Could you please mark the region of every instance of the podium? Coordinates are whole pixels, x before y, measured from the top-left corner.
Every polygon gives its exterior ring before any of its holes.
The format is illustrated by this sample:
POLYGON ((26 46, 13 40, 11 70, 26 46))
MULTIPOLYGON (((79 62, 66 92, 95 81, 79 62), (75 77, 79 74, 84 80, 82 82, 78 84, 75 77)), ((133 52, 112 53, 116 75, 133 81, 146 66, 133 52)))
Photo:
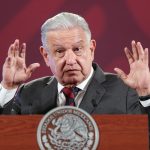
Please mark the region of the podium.
MULTIPOLYGON (((100 138, 99 145, 97 149, 100 150, 148 150, 149 148, 149 142, 148 121, 148 116, 146 115, 92 115, 95 120, 99 128, 100 134, 100 138)), ((37 142, 37 128, 40 121, 43 116, 41 115, 15 115, 11 116, 5 115, 1 115, 0 118, 0 150, 39 150, 39 148, 37 142)))

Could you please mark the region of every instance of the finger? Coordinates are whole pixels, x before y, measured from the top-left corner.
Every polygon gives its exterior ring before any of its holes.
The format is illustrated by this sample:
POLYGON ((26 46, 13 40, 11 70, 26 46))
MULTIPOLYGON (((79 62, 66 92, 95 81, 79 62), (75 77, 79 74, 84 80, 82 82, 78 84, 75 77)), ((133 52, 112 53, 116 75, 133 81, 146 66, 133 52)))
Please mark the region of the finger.
POLYGON ((136 45, 138 53, 139 59, 142 59, 143 61, 144 55, 144 51, 142 46, 140 42, 137 42, 137 45, 136 45))
POLYGON ((8 50, 8 56, 12 57, 13 55, 14 57, 16 52, 15 51, 17 44, 16 46, 17 42, 16 44, 17 40, 15 40, 13 44, 11 44, 8 50))
POLYGON ((125 81, 127 78, 127 76, 124 72, 124 71, 118 68, 114 68, 114 70, 121 79, 125 82, 125 81))
POLYGON ((21 57, 25 59, 26 53, 26 43, 23 43, 22 46, 20 54, 20 58, 21 57))
POLYGON ((134 61, 133 55, 132 54, 128 48, 126 47, 124 50, 129 63, 129 65, 133 63, 134 61))
POLYGON ((15 53, 15 57, 19 56, 19 40, 17 38, 14 43, 15 53))
POLYGON ((149 64, 149 55, 148 48, 145 48, 143 61, 148 67, 149 64))
POLYGON ((12 57, 7 57, 4 64, 6 67, 11 67, 12 63, 13 65, 12 57))
POLYGON ((38 63, 34 63, 30 65, 29 66, 26 71, 27 75, 30 76, 31 76, 32 72, 35 71, 39 66, 40 68, 40 64, 38 63))
POLYGON ((8 50, 8 56, 10 57, 14 57, 15 55, 15 53, 14 44, 11 44, 8 50))
POLYGON ((131 43, 132 49, 134 60, 138 60, 138 55, 135 41, 133 40, 131 43))

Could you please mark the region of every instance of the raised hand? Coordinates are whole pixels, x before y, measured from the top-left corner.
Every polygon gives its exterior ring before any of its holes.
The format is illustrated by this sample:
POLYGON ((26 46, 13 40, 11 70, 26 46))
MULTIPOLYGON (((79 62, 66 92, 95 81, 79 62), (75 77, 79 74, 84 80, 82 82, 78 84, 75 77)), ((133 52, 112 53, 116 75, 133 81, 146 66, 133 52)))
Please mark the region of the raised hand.
POLYGON ((128 75, 122 70, 118 68, 113 69, 117 72, 118 75, 124 82, 126 84, 132 88, 136 90, 140 97, 141 96, 150 95, 150 78, 149 63, 148 52, 148 48, 143 49, 143 48, 140 42, 138 42, 132 41, 131 46, 132 44, 132 52, 127 48, 124 49, 125 51, 126 56, 128 60, 130 68, 130 71, 128 75))
POLYGON ((10 45, 8 52, 8 57, 7 57, 3 66, 3 75, 2 73, 3 79, 1 83, 6 89, 10 89, 18 87, 20 84, 30 78, 31 75, 34 70, 40 66, 40 64, 38 63, 34 63, 26 67, 25 57, 26 53, 26 45, 24 42, 20 48, 19 44, 19 40, 17 38, 14 43, 10 45))

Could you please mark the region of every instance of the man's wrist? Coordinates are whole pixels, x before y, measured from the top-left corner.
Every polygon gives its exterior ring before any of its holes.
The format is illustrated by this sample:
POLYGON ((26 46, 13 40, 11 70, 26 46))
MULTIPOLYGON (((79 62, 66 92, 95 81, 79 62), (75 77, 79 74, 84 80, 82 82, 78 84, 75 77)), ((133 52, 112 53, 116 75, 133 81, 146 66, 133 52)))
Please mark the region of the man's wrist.
POLYGON ((11 84, 7 83, 7 85, 4 81, 0 81, 2 82, 0 83, 2 87, 8 90, 10 90, 15 89, 19 87, 19 85, 14 85, 10 83, 11 84))
POLYGON ((150 88, 147 88, 143 89, 136 89, 137 93, 138 93, 139 97, 146 97, 150 95, 150 88))

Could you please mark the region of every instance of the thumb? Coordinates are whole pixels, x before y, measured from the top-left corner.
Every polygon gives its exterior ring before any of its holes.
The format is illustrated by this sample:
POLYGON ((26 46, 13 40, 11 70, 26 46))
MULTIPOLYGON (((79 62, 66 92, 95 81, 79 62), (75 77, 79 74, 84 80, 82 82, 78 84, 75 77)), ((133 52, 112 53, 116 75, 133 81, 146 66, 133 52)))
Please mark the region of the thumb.
POLYGON ((40 68, 40 64, 38 63, 34 63, 30 65, 29 66, 26 71, 27 75, 30 76, 34 70, 35 71, 39 66, 40 68))
POLYGON ((121 79, 125 82, 127 78, 127 76, 124 71, 118 68, 114 68, 114 70, 121 79))

